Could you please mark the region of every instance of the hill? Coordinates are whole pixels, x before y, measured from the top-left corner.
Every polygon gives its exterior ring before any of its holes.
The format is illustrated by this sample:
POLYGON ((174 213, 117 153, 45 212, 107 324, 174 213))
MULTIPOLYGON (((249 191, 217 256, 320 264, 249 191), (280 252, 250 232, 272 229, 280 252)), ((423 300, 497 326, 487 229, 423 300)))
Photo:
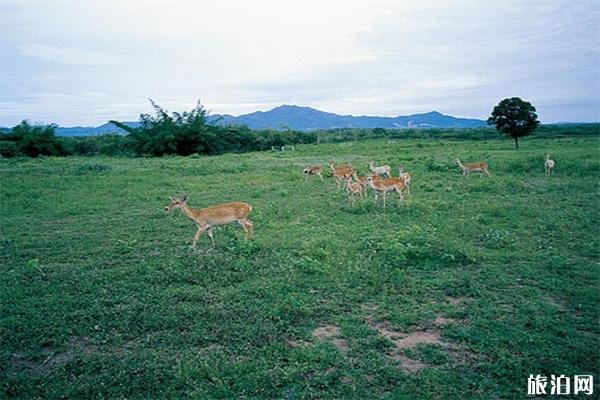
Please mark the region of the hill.
POLYGON ((229 115, 214 115, 210 117, 214 120, 221 118, 220 123, 246 125, 253 129, 282 129, 309 130, 343 128, 428 128, 468 128, 485 126, 486 122, 482 120, 459 118, 442 114, 436 111, 420 114, 392 117, 340 115, 321 111, 313 108, 290 105, 283 105, 266 112, 260 111, 236 117, 229 115))
MULTIPOLYGON (((225 125, 246 125, 252 129, 271 129, 282 130, 289 129, 305 131, 324 129, 347 128, 384 128, 393 129, 416 128, 472 128, 486 126, 486 122, 478 119, 459 118, 442 114, 436 111, 426 113, 392 117, 340 115, 322 111, 312 108, 293 105, 283 105, 266 112, 260 111, 242 115, 236 117, 228 114, 216 114, 208 116, 209 122, 225 125)), ((57 127, 56 134, 62 136, 93 136, 112 133, 119 134, 126 133, 109 122, 97 127, 57 127)), ((130 126, 139 126, 139 122, 124 122, 130 126)))

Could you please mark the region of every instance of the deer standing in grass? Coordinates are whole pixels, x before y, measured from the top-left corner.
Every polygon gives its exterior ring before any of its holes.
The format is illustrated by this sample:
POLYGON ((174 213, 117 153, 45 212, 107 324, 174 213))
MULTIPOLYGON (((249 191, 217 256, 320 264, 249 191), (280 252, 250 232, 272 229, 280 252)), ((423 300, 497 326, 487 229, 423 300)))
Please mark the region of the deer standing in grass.
POLYGON ((334 163, 332 160, 329 165, 331 170, 332 175, 336 181, 337 188, 340 188, 342 183, 352 176, 354 171, 352 167, 348 165, 338 166, 340 167, 335 167, 334 163))
POLYGON ((407 172, 402 168, 403 167, 399 168, 399 177, 404 179, 405 185, 405 190, 407 193, 407 195, 410 195, 410 189, 411 175, 407 172))
POLYGON ((389 178, 391 178, 391 167, 387 165, 380 166, 376 167, 374 161, 369 161, 369 168, 372 174, 375 175, 385 175, 389 178))
POLYGON ((383 179, 376 181, 371 175, 367 179, 370 187, 372 188, 375 194, 375 202, 376 204, 380 194, 383 196, 383 207, 386 208, 386 197, 388 192, 395 191, 398 195, 398 201, 400 202, 403 198, 403 194, 402 192, 405 186, 405 182, 404 178, 391 178, 383 179))
POLYGON ((555 165, 555 161, 551 159, 550 158, 550 154, 546 154, 545 157, 545 161, 544 165, 546 174, 548 175, 552 173, 555 165))
POLYGON ((180 198, 172 197, 169 205, 164 208, 167 211, 180 208, 187 218, 191 219, 198 225, 198 229, 193 239, 192 248, 194 248, 201 235, 206 231, 214 246, 214 240, 212 228, 216 226, 229 224, 236 221, 241 225, 245 232, 247 239, 253 234, 253 222, 247 219, 248 214, 252 211, 252 207, 248 203, 238 202, 227 203, 200 209, 194 209, 187 205, 187 195, 180 198))
MULTIPOLYGON (((369 176, 360 176, 355 172, 353 172, 352 177, 354 178, 355 182, 360 184, 363 189, 362 193, 361 191, 361 196, 365 196, 366 194, 366 188, 369 186, 367 180, 369 176)), ((373 176, 374 179, 378 180, 382 179, 377 175, 373 176)))
POLYGON ((311 166, 306 167, 303 171, 305 181, 311 175, 315 175, 319 176, 320 179, 323 180, 322 171, 322 169, 320 165, 313 165, 311 166))
POLYGON ((457 164, 462 170, 463 171, 463 175, 467 175, 471 172, 478 172, 486 174, 488 176, 490 176, 490 173, 488 171, 488 167, 487 163, 482 162, 474 163, 462 164, 462 163, 459 158, 456 158, 455 161, 457 164))
POLYGON ((362 196, 364 192, 364 188, 361 184, 360 182, 356 182, 351 179, 353 178, 349 178, 346 182, 346 191, 349 197, 349 201, 353 207, 355 203, 355 198, 357 195, 362 197, 362 196))

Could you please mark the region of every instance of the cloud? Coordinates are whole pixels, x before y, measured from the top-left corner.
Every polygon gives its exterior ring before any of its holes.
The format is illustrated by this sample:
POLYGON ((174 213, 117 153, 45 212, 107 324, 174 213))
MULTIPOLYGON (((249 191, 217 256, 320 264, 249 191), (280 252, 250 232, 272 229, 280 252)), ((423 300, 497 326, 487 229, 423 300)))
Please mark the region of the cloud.
POLYGON ((305 0, 202 0, 176 0, 80 2, 69 0, 39 1, 6 1, 11 5, 0 17, 0 25, 7 34, 0 37, 2 60, 0 67, 0 100, 32 105, 31 112, 55 116, 57 122, 100 123, 99 114, 80 108, 78 95, 105 93, 105 97, 95 97, 93 108, 126 115, 131 119, 148 110, 147 97, 172 110, 191 108, 199 97, 213 112, 238 114, 270 108, 283 103, 305 105, 344 114, 394 115, 435 110, 470 117, 485 117, 493 105, 504 97, 518 95, 534 103, 546 121, 599 119, 600 55, 600 10, 595 1, 532 0, 528 2, 509 0, 500 3, 465 0, 450 2, 419 0, 305 0))
POLYGON ((22 55, 35 58, 47 62, 57 63, 65 65, 78 66, 99 66, 114 65, 121 62, 121 58, 113 54, 99 52, 95 52, 71 47, 62 47, 45 44, 35 43, 20 45, 19 50, 22 55))

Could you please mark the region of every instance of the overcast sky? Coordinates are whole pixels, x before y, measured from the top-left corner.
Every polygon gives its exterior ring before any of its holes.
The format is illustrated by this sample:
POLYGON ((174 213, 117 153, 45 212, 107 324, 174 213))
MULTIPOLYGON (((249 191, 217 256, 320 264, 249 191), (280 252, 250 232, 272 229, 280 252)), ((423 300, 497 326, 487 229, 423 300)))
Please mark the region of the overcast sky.
POLYGON ((506 97, 518 96, 535 104, 542 122, 600 121, 600 1, 441 1, 411 0, 317 1, 310 0, 112 1, 54 1, 0 0, 0 126, 13 126, 22 119, 64 125, 99 125, 110 119, 137 120, 140 113, 150 111, 148 97, 170 110, 190 110, 199 98, 211 113, 240 114, 269 109, 282 104, 303 105, 341 114, 394 116, 435 110, 459 117, 487 118, 493 106, 506 97))

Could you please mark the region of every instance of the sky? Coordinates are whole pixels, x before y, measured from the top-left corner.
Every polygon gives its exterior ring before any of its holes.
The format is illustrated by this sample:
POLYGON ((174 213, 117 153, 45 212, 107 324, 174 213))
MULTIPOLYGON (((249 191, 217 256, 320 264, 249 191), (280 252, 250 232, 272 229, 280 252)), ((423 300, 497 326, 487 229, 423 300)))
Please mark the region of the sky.
POLYGON ((111 0, 61 1, 0 0, 0 126, 14 126, 25 118, 35 123, 56 123, 62 126, 97 126, 109 120, 136 121, 140 113, 151 112, 149 97, 169 111, 191 110, 199 100, 210 113, 238 115, 256 111, 266 111, 284 103, 306 106, 340 114, 392 116, 435 111, 459 117, 487 119, 492 109, 502 98, 518 96, 534 104, 543 123, 600 121, 600 1, 529 1, 325 0, 189 0, 111 0))

